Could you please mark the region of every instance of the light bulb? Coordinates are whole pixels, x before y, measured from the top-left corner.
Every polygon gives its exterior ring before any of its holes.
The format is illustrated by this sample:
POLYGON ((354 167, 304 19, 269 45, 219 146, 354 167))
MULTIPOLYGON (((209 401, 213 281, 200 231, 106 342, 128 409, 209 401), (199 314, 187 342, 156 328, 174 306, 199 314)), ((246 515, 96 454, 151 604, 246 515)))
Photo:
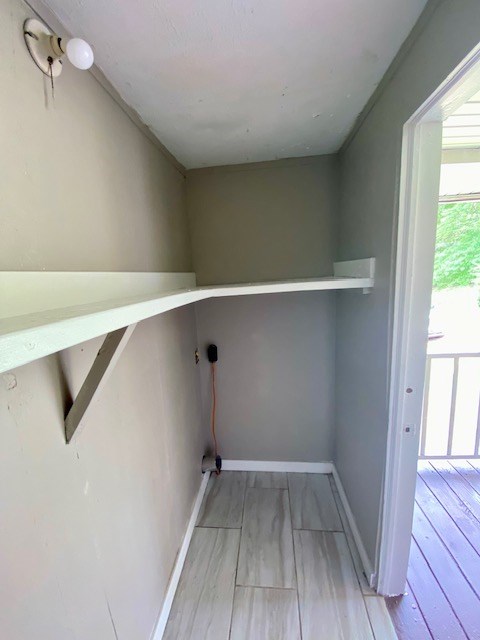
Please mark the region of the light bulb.
POLYGON ((67 42, 66 49, 66 55, 72 64, 79 69, 84 70, 89 69, 92 65, 94 61, 94 54, 89 44, 81 38, 72 38, 67 42))

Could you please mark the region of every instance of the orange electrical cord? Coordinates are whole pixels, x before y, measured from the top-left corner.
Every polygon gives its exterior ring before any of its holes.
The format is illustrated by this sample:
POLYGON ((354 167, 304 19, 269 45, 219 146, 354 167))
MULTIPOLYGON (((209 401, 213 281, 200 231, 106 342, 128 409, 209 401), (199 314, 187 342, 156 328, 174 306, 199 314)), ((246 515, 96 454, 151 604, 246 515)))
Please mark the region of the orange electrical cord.
MULTIPOLYGON (((212 375, 212 405, 211 424, 211 428, 214 445, 214 452, 215 460, 217 457, 217 443, 215 427, 216 407, 216 399, 215 376, 215 363, 211 363, 212 375)), ((217 472, 218 475, 218 469, 217 472)))

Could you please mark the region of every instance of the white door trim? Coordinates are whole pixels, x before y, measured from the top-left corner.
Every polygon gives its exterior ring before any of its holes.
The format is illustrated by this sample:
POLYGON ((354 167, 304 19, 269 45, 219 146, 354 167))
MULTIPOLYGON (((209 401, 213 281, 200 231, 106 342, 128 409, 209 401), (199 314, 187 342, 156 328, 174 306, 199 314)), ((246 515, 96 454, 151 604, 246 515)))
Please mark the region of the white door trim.
POLYGON ((432 280, 441 155, 442 121, 480 88, 480 45, 453 71, 445 81, 405 124, 403 136, 395 277, 395 289, 391 359, 388 437, 378 567, 378 592, 385 595, 394 595, 404 592, 410 545, 423 394, 428 320, 432 280))

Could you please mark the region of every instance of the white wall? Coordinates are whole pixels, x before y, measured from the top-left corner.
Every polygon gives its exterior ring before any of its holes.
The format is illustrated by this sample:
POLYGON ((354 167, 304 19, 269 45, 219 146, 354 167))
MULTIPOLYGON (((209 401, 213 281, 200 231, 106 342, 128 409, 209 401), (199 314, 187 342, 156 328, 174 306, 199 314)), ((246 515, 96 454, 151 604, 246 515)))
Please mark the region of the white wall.
MULTIPOLYGON (((102 340, 95 340, 0 376, 0 637, 10 640, 120 639, 143 640, 151 636, 201 480, 200 465, 206 437, 202 428, 198 368, 193 361, 196 338, 194 311, 190 306, 139 324, 94 408, 77 443, 65 446, 63 417, 70 395, 76 394, 102 340)), ((7 270, 142 270, 189 271, 191 266, 185 203, 185 178, 133 124, 91 75, 67 65, 56 83, 55 103, 45 103, 48 85, 30 58, 23 43, 22 24, 33 13, 19 0, 6 0, 0 6, 0 140, 0 268, 7 270)))
POLYGON ((336 463, 371 562, 375 560, 386 449, 391 327, 391 307, 393 299, 393 267, 395 256, 396 224, 403 124, 479 41, 480 5, 477 0, 444 0, 430 3, 431 19, 418 30, 414 42, 403 52, 398 66, 347 147, 341 152, 341 209, 338 259, 353 259, 371 255, 376 257, 375 288, 369 297, 356 297, 346 292, 339 294, 337 307, 336 408, 336 463))

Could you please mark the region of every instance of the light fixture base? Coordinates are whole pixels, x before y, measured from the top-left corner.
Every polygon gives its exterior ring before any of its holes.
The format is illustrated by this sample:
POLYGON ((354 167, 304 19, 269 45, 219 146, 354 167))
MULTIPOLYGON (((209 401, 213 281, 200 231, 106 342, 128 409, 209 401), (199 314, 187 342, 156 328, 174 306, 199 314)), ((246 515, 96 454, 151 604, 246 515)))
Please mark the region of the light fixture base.
POLYGON ((30 18, 25 21, 23 27, 25 42, 31 56, 38 68, 47 76, 57 77, 61 74, 62 68, 62 62, 53 52, 50 39, 53 34, 44 23, 34 18, 30 18))

